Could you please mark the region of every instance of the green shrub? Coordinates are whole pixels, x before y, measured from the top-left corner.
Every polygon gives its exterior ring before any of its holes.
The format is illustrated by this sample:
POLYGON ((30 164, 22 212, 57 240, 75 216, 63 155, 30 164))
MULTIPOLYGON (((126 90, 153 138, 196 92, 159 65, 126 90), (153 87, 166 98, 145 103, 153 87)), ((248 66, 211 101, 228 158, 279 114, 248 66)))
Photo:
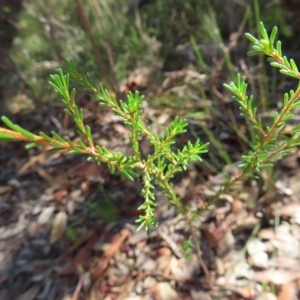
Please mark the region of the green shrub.
MULTIPOLYGON (((143 97, 138 92, 129 94, 126 101, 118 101, 101 86, 94 84, 88 75, 81 75, 72 62, 68 61, 66 74, 60 68, 57 75, 51 75, 50 85, 61 98, 65 107, 65 111, 74 121, 78 129, 79 139, 74 142, 66 140, 53 131, 50 136, 42 132, 37 135, 27 131, 19 126, 14 124, 6 117, 2 117, 2 120, 10 129, 0 128, 0 141, 15 141, 19 140, 28 142, 27 149, 41 145, 50 145, 53 151, 67 150, 69 154, 88 154, 88 160, 96 160, 98 164, 103 163, 108 165, 111 172, 119 171, 123 177, 132 180, 138 176, 142 176, 143 188, 141 193, 145 202, 138 208, 143 212, 137 221, 140 225, 139 229, 144 228, 149 231, 150 226, 159 226, 154 216, 156 203, 154 191, 155 185, 160 187, 172 205, 185 216, 187 222, 192 230, 192 214, 182 202, 173 187, 171 180, 175 174, 180 172, 186 168, 190 162, 201 161, 201 154, 206 153, 208 144, 202 144, 198 139, 193 145, 190 141, 183 149, 174 151, 172 145, 174 145, 176 136, 186 131, 187 122, 176 117, 168 128, 166 128, 164 136, 155 135, 143 122, 141 104, 143 97), (122 118, 125 124, 130 131, 130 140, 133 150, 133 155, 126 156, 122 153, 109 151, 106 147, 95 145, 90 127, 83 122, 83 110, 78 108, 75 102, 75 89, 70 89, 69 84, 70 78, 84 87, 90 94, 92 98, 97 100, 102 105, 111 108, 115 114, 122 118), (148 139, 153 147, 153 153, 145 157, 141 156, 140 141, 142 137, 148 139)), ((225 192, 235 182, 248 176, 253 176, 263 168, 271 165, 277 159, 289 154, 299 143, 299 133, 300 125, 295 126, 292 130, 286 131, 287 121, 293 118, 292 110, 299 106, 300 86, 284 96, 282 109, 274 113, 273 123, 266 127, 256 115, 257 110, 252 104, 253 96, 247 96, 247 85, 244 78, 238 75, 235 83, 225 84, 225 87, 231 91, 239 105, 243 115, 253 127, 255 132, 255 140, 251 146, 251 151, 243 157, 243 162, 240 166, 240 171, 235 176, 230 178, 199 212, 208 209, 210 205, 217 201, 220 194, 225 192)), ((265 54, 273 67, 279 68, 281 73, 300 80, 300 75, 294 61, 282 56, 280 40, 274 45, 277 32, 277 27, 273 28, 270 37, 261 22, 259 28, 262 38, 259 40, 249 34, 245 35, 254 45, 249 55, 265 54)))

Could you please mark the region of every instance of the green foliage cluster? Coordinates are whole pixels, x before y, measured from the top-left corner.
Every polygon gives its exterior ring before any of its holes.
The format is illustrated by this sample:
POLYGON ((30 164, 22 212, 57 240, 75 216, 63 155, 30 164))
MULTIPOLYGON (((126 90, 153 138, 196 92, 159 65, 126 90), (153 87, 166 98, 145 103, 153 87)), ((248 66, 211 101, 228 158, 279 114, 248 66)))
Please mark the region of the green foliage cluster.
POLYGON ((48 145, 52 147, 51 152, 67 150, 69 154, 89 154, 88 160, 95 160, 99 163, 106 163, 113 174, 117 169, 123 177, 132 180, 139 175, 138 170, 142 172, 143 189, 141 193, 146 201, 138 208, 144 212, 137 221, 141 223, 139 228, 145 228, 148 232, 150 225, 157 226, 157 222, 154 217, 155 206, 154 183, 160 186, 171 203, 181 210, 181 203, 170 181, 175 174, 185 169, 190 162, 201 161, 200 154, 207 152, 207 144, 201 144, 199 140, 193 145, 190 141, 182 150, 172 151, 171 146, 175 144, 176 135, 186 132, 187 122, 176 118, 171 124, 170 128, 166 128, 164 136, 155 135, 150 128, 146 127, 141 117, 143 112, 140 106, 143 98, 138 92, 134 94, 130 93, 127 98, 127 102, 123 101, 118 101, 105 90, 102 86, 98 86, 93 83, 88 75, 81 75, 72 62, 68 60, 68 73, 64 74, 60 68, 57 75, 52 75, 49 83, 57 94, 61 97, 67 114, 74 120, 80 138, 74 142, 65 139, 53 131, 50 136, 42 132, 36 135, 14 124, 6 116, 1 119, 11 130, 0 128, 0 140, 10 141, 15 140, 23 140, 30 143, 25 147, 29 149, 41 145, 48 145), (84 124, 83 115, 83 110, 79 109, 75 101, 75 89, 69 89, 70 77, 88 90, 92 98, 98 100, 100 104, 111 108, 116 115, 120 116, 131 133, 129 137, 134 151, 133 156, 126 156, 120 152, 113 152, 104 147, 94 144, 93 137, 90 127, 84 124), (146 137, 153 146, 153 153, 146 158, 142 157, 139 141, 141 137, 146 137))
MULTIPOLYGON (((244 78, 242 78, 238 74, 236 83, 225 84, 225 87, 235 95, 235 99, 239 104, 243 115, 249 120, 256 132, 255 139, 251 145, 252 149, 249 154, 243 157, 244 161, 242 165, 245 174, 249 175, 252 171, 260 171, 261 168, 270 166, 274 160, 278 159, 290 153, 294 148, 300 144, 300 137, 299 135, 300 125, 295 126, 292 130, 286 131, 287 121, 293 118, 292 110, 300 106, 299 98, 300 96, 300 82, 295 92, 292 90, 284 95, 283 106, 280 111, 275 111, 271 125, 264 126, 261 119, 256 117, 257 108, 253 107, 253 96, 247 96, 247 85, 244 78)), ((262 37, 260 41, 247 32, 246 36, 253 44, 253 50, 247 53, 250 55, 255 55, 264 54, 268 56, 268 60, 273 67, 279 68, 281 73, 300 80, 300 74, 296 65, 293 59, 289 61, 284 55, 282 57, 281 42, 277 41, 276 46, 274 45, 278 27, 274 27, 269 37, 263 23, 259 23, 259 29, 262 37)))
MULTIPOLYGON (((53 151, 67 150, 69 154, 88 154, 88 160, 96 160, 99 164, 104 163, 108 165, 112 173, 117 170, 130 181, 141 175, 143 184, 142 195, 145 202, 138 208, 143 212, 137 221, 140 225, 139 229, 144 228, 149 231, 150 226, 159 226, 154 215, 156 205, 154 192, 155 186, 160 187, 170 202, 183 214, 190 226, 191 219, 189 209, 185 207, 176 193, 171 180, 175 174, 185 170, 190 162, 201 161, 201 155, 207 152, 207 144, 202 144, 198 139, 194 144, 190 142, 181 150, 173 150, 177 135, 184 133, 188 124, 185 120, 175 118, 162 136, 155 135, 150 128, 146 126, 142 119, 143 113, 141 106, 143 98, 138 92, 128 94, 127 101, 117 100, 106 90, 100 85, 94 84, 89 75, 82 75, 71 61, 67 61, 66 73, 59 69, 57 74, 51 76, 50 85, 61 98, 65 107, 65 111, 75 122, 79 137, 76 141, 66 140, 53 131, 50 136, 42 132, 36 135, 14 124, 6 116, 1 119, 10 129, 0 128, 0 141, 13 141, 20 140, 28 142, 27 149, 41 145, 50 145, 53 151), (83 110, 78 107, 75 101, 75 89, 70 89, 70 78, 85 88, 90 94, 92 98, 97 100, 101 105, 111 108, 113 113, 121 117, 130 132, 130 140, 133 150, 133 155, 127 156, 120 152, 113 152, 94 143, 93 134, 90 127, 84 123, 83 110), (153 147, 153 152, 146 157, 142 156, 140 146, 141 137, 149 140, 153 147)), ((243 115, 249 120, 256 132, 255 140, 252 144, 250 154, 243 156, 244 162, 241 166, 241 172, 227 182, 207 204, 207 208, 227 189, 237 180, 246 176, 250 176, 273 163, 277 159, 289 153, 299 144, 299 124, 287 133, 286 129, 287 121, 293 117, 292 110, 300 106, 300 84, 297 89, 284 96, 282 109, 274 114, 273 123, 268 126, 264 126, 261 119, 257 118, 252 96, 247 96, 247 83, 238 74, 236 82, 224 86, 231 91, 239 105, 243 115)), ((261 22, 259 28, 262 38, 259 40, 247 33, 247 38, 254 44, 253 49, 249 54, 267 54, 272 66, 279 68, 281 73, 300 79, 300 75, 294 61, 282 56, 281 45, 279 41, 274 46, 277 28, 274 28, 270 36, 261 22)))

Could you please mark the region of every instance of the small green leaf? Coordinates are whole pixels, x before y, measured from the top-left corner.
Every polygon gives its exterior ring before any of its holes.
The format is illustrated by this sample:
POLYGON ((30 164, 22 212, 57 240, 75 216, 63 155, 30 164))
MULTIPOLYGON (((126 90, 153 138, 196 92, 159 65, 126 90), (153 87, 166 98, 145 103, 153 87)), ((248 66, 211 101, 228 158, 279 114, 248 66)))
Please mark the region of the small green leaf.
POLYGON ((31 144, 27 144, 25 147, 26 150, 29 150, 38 146, 40 145, 36 143, 29 143, 31 144))
POLYGON ((1 119, 10 129, 15 130, 15 124, 12 123, 7 117, 3 116, 2 115, 1 119))
POLYGON ((271 64, 270 62, 271 66, 278 68, 281 68, 279 69, 286 67, 284 66, 280 63, 276 62, 271 62, 271 64))
POLYGON ((79 121, 81 120, 79 120, 75 118, 74 117, 74 122, 75 122, 78 128, 81 132, 83 132, 84 128, 82 123, 79 121))
POLYGON ((72 141, 68 140, 67 141, 67 142, 70 146, 71 147, 74 149, 78 148, 76 146, 72 141))
MULTIPOLYGON (((137 232, 141 230, 145 225, 145 221, 144 220, 136 230, 137 232)), ((142 221, 142 219, 141 221, 140 219, 135 222, 138 223, 142 221)))
MULTIPOLYGON (((80 147, 84 149, 85 149, 89 146, 87 146, 82 142, 84 141, 78 140, 77 142, 80 147)), ((79 150, 79 149, 78 148, 78 150, 79 150)))
POLYGON ((69 153, 67 154, 75 155, 82 154, 82 151, 80 150, 71 150, 67 152, 69 153))
POLYGON ((40 133, 39 131, 39 135, 49 142, 53 141, 52 140, 52 138, 47 135, 43 132, 41 131, 40 133))
POLYGON ((0 141, 4 142, 5 141, 15 141, 15 138, 11 135, 7 133, 4 133, 0 132, 0 141))
POLYGON ((58 134, 54 131, 51 132, 52 136, 58 141, 61 142, 66 142, 63 138, 58 135, 58 134))
POLYGON ((68 109, 64 109, 64 112, 70 116, 72 118, 74 118, 74 114, 69 110, 68 109))
POLYGON ((257 51, 251 50, 253 51, 248 51, 247 54, 249 56, 254 56, 262 53, 257 51))
POLYGON ((85 127, 87 135, 89 140, 92 145, 93 146, 94 146, 93 137, 92 136, 90 127, 87 125, 85 127))
POLYGON ((291 58, 290 63, 291 65, 293 70, 297 72, 298 72, 298 70, 297 65, 296 65, 294 60, 292 59, 291 58))
POLYGON ((283 59, 284 63, 286 67, 290 68, 291 66, 286 56, 284 56, 283 59))
POLYGON ((51 149, 46 152, 50 154, 65 150, 64 148, 59 147, 55 147, 51 149))
POLYGON ((264 26, 263 22, 260 22, 259 26, 259 30, 262 35, 263 38, 267 41, 269 41, 269 37, 267 32, 264 26))
POLYGON ((254 43, 258 43, 259 42, 254 36, 249 33, 246 33, 245 35, 250 41, 254 43))
POLYGON ((282 57, 281 42, 282 41, 277 41, 276 45, 276 49, 277 51, 279 56, 282 57))
POLYGON ((19 132, 20 133, 25 137, 30 140, 35 140, 36 136, 32 133, 28 131, 17 125, 15 125, 15 131, 19 132))
POLYGON ((273 27, 273 29, 271 33, 270 38, 271 45, 273 45, 278 31, 277 27, 275 27, 277 26, 273 27))

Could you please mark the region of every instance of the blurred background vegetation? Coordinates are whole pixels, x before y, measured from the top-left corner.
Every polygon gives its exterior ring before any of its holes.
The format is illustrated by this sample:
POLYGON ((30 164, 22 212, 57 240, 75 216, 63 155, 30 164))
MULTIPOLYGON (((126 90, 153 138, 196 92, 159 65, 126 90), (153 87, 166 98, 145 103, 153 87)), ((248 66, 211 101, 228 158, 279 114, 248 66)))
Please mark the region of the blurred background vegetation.
MULTIPOLYGON (((48 87, 49 76, 55 69, 64 65, 64 58, 71 59, 78 68, 89 73, 96 80, 118 95, 132 89, 141 89, 153 103, 171 103, 174 99, 199 101, 209 99, 220 98, 222 93, 221 83, 230 80, 242 67, 246 58, 247 47, 245 43, 244 32, 256 33, 257 24, 260 18, 269 30, 276 24, 279 28, 279 35, 283 45, 300 57, 299 44, 299 5, 298 1, 284 0, 210 0, 73 0, 0 0, 0 7, 0 85, 1 89, 0 102, 0 112, 14 114, 39 109, 44 102, 53 103, 57 98, 48 87), (187 93, 169 92, 163 95, 158 87, 165 79, 164 72, 176 71, 184 69, 193 70, 210 78, 209 84, 197 83, 187 93), (132 88, 130 84, 122 88, 124 81, 133 71, 148 68, 147 83, 140 86, 137 82, 132 88)), ((262 79, 260 86, 262 89, 265 83, 262 79)))

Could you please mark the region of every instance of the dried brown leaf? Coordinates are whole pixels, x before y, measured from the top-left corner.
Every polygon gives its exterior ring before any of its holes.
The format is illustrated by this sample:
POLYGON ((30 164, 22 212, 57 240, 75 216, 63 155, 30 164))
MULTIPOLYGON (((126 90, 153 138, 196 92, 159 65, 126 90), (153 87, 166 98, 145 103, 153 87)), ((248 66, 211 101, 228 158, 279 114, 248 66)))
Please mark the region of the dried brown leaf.
POLYGON ((283 285, 293 281, 299 278, 300 278, 300 271, 291 271, 280 269, 276 270, 272 270, 271 269, 261 272, 255 272, 254 277, 255 280, 259 282, 271 282, 275 284, 276 285, 283 285))
POLYGON ((103 272, 107 269, 110 260, 118 249, 119 249, 126 239, 130 237, 132 233, 128 229, 124 228, 121 232, 117 239, 116 239, 112 242, 110 246, 104 253, 99 264, 96 267, 93 272, 93 278, 97 278, 103 274, 103 272))
POLYGON ((183 258, 179 259, 173 256, 171 259, 170 264, 170 268, 173 275, 175 279, 180 280, 185 280, 190 279, 196 276, 200 273, 200 267, 196 257, 194 255, 191 261, 187 261, 187 260, 183 258))
POLYGON ((292 300, 297 299, 297 289, 295 283, 291 282, 289 283, 287 283, 282 286, 280 292, 278 293, 277 300, 292 300))
POLYGON ((158 290, 158 299, 163 300, 174 300, 178 299, 178 295, 175 289, 172 288, 169 282, 162 282, 158 283, 157 292, 158 290))
POLYGON ((44 152, 43 152, 39 154, 39 155, 31 157, 30 158, 18 171, 18 174, 23 174, 27 172, 33 166, 37 164, 42 165, 46 164, 45 163, 45 159, 46 157, 44 152))
POLYGON ((98 236, 94 228, 92 228, 84 234, 83 233, 82 237, 71 246, 69 247, 67 251, 62 254, 57 260, 58 261, 62 261, 66 259, 68 255, 77 249, 85 243, 92 240, 97 239, 98 236))
POLYGON ((202 229, 201 232, 202 235, 204 239, 211 247, 216 248, 218 245, 219 238, 213 233, 215 232, 210 232, 212 231, 206 229, 202 229))
POLYGON ((68 214, 72 215, 74 213, 76 206, 75 202, 73 200, 69 200, 67 203, 66 207, 68 214))
POLYGON ((51 206, 44 208, 38 217, 37 222, 42 225, 47 223, 49 221, 53 214, 55 210, 55 206, 51 206))
POLYGON ((61 202, 63 199, 64 198, 68 195, 68 191, 64 189, 65 190, 61 190, 54 192, 53 197, 54 195, 54 200, 57 202, 61 202))
POLYGON ((258 236, 259 237, 263 239, 270 240, 275 238, 275 233, 273 228, 265 228, 267 229, 263 229, 259 231, 258 236))
MULTIPOLYGON (((86 243, 84 247, 79 250, 69 265, 58 273, 56 273, 56 276, 67 275, 68 275, 76 273, 76 271, 81 270, 82 270, 82 267, 86 267, 89 263, 91 258, 92 250, 92 249, 94 245, 97 241, 99 237, 97 236, 99 235, 95 235, 90 237, 88 242, 86 243)), ((84 285, 86 285, 88 280, 84 280, 84 285)))
POLYGON ((120 124, 113 124, 113 127, 116 132, 122 135, 126 135, 130 134, 130 131, 124 126, 120 124))
POLYGON ((278 299, 275 297, 277 296, 270 292, 264 292, 260 295, 259 296, 258 298, 257 296, 257 300, 274 300, 278 299))
POLYGON ((251 287, 247 286, 227 286, 228 289, 234 292, 232 295, 233 296, 229 299, 235 300, 248 299, 248 300, 257 299, 257 293, 255 289, 251 287))
POLYGON ((70 265, 69 265, 64 269, 60 272, 56 274, 57 276, 64 275, 68 275, 76 273, 77 269, 79 266, 83 266, 83 267, 87 265, 91 257, 91 251, 88 249, 84 249, 80 250, 72 261, 70 265))
POLYGON ((193 300, 200 300, 198 299, 205 300, 212 300, 211 296, 206 292, 205 291, 200 289, 197 287, 193 287, 190 292, 192 299, 193 300))
POLYGON ((232 210, 233 214, 238 214, 242 211, 244 206, 243 202, 239 199, 235 197, 233 200, 232 205, 232 210))
POLYGON ((54 222, 53 220, 52 228, 50 236, 50 243, 52 244, 58 241, 63 235, 65 231, 67 225, 67 221, 68 217, 66 213, 64 211, 60 211, 55 217, 54 222))
POLYGON ((0 195, 10 192, 14 189, 13 188, 12 186, 0 186, 0 195))
POLYGON ((300 206, 299 202, 293 202, 288 204, 287 204, 282 207, 278 212, 279 215, 284 218, 285 217, 289 217, 293 219, 297 224, 300 224, 300 206))
POLYGON ((88 179, 88 178, 93 177, 98 177, 100 173, 100 169, 98 165, 93 163, 88 163, 90 164, 84 164, 79 166, 74 172, 75 175, 77 176, 81 176, 88 179))
POLYGON ((54 178, 53 177, 50 173, 43 169, 39 168, 36 170, 39 175, 44 179, 50 183, 53 182, 54 178))

